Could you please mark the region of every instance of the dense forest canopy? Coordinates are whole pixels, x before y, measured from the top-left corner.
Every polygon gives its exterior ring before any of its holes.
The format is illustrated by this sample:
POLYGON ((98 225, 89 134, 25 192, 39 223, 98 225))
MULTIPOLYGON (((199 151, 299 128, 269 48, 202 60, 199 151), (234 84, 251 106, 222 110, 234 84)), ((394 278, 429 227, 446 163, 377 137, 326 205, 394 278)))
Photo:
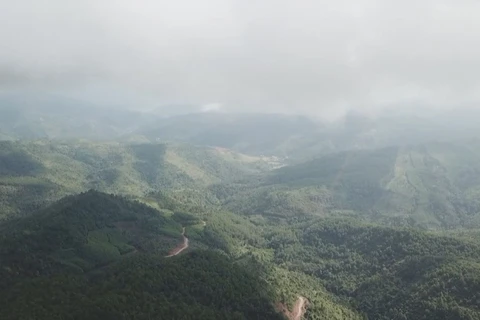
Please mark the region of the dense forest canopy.
POLYGON ((480 204, 478 196, 480 185, 480 148, 477 144, 443 143, 433 143, 407 147, 393 147, 371 150, 348 151, 324 156, 298 165, 288 166, 272 171, 257 179, 251 179, 247 186, 232 183, 214 189, 229 209, 247 214, 260 213, 278 217, 310 215, 357 215, 358 218, 394 226, 413 226, 423 228, 478 228, 480 221, 480 204))

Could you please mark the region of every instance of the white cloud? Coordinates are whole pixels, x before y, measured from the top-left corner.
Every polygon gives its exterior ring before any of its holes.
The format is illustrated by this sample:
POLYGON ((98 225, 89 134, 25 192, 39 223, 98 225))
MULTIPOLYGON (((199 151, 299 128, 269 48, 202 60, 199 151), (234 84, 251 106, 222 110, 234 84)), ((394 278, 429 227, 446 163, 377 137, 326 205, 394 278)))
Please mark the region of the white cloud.
POLYGON ((220 111, 222 107, 223 106, 219 103, 210 103, 202 106, 201 111, 204 112, 220 111))
POLYGON ((80 88, 86 84, 106 83, 155 97, 160 103, 208 105, 215 100, 225 110, 272 110, 286 112, 334 113, 348 108, 377 109, 386 105, 415 103, 442 106, 453 106, 464 103, 475 104, 479 102, 480 72, 480 3, 472 0, 404 1, 382 0, 298 0, 203 0, 153 1, 99 0, 22 0, 13 2, 0 0, 0 87, 40 86, 46 89, 80 88))

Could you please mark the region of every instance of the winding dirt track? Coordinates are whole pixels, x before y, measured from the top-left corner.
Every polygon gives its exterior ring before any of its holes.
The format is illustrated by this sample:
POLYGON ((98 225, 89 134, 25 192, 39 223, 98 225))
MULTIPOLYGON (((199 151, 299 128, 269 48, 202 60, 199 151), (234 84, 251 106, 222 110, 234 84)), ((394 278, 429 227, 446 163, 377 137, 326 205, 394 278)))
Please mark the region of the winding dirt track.
POLYGON ((291 320, 301 320, 306 311, 306 309, 307 299, 301 296, 300 296, 297 301, 294 307, 294 309, 291 315, 291 320))
POLYGON ((189 240, 185 235, 185 227, 183 227, 182 235, 183 239, 183 243, 179 245, 172 250, 170 251, 169 255, 166 256, 167 258, 175 256, 179 254, 189 247, 189 240))
MULTIPOLYGON (((305 314, 308 301, 305 297, 299 296, 297 301, 295 304, 292 313, 285 309, 284 310, 285 315, 287 316, 289 320, 301 320, 305 314)), ((183 227, 182 232, 183 242, 179 245, 170 251, 169 255, 165 256, 168 258, 178 255, 189 247, 189 239, 185 235, 185 227, 183 227)), ((203 226, 206 226, 206 222, 202 221, 203 226)))
POLYGON ((278 311, 284 314, 288 320, 301 320, 304 316, 306 312, 307 308, 309 302, 308 301, 305 297, 299 296, 293 307, 292 311, 289 310, 286 304, 282 303, 277 303, 276 307, 278 311))

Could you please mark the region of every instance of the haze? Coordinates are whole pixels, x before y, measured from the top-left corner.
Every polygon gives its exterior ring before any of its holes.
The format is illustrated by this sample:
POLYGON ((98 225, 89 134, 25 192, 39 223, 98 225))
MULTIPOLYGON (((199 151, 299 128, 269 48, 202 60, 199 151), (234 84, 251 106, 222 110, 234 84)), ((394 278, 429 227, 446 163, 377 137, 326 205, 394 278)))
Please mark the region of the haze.
POLYGON ((149 104, 182 104, 202 106, 202 110, 253 111, 319 114, 332 116, 350 109, 372 112, 385 108, 410 108, 418 105, 439 108, 455 108, 461 106, 474 106, 479 102, 480 68, 480 2, 467 0, 441 1, 338 0, 334 1, 303 0, 299 1, 273 0, 253 1, 228 0, 128 1, 114 0, 94 1, 24 0, 14 2, 1 0, 0 21, 0 87, 3 92, 31 90, 69 94, 100 101, 128 99, 139 108, 149 104))

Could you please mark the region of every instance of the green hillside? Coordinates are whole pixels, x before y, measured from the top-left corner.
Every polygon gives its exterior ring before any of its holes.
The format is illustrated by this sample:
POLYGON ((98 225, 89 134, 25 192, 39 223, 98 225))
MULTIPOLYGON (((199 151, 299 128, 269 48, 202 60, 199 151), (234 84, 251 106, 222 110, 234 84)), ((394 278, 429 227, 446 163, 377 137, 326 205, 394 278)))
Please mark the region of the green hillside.
POLYGON ((64 198, 39 212, 0 224, 0 305, 4 319, 61 319, 67 317, 73 319, 160 319, 165 317, 175 319, 282 319, 280 303, 290 310, 299 295, 309 296, 311 319, 360 319, 359 315, 350 307, 327 292, 320 282, 305 274, 280 268, 264 254, 269 250, 263 229, 252 224, 247 218, 226 212, 210 212, 205 215, 206 223, 202 224, 195 215, 177 211, 174 204, 165 214, 145 205, 120 197, 92 191, 64 198), (181 226, 187 226, 186 232, 191 242, 191 249, 178 257, 165 258, 166 253, 180 242, 181 226))
POLYGON ((268 293, 257 279, 236 266, 223 256, 210 252, 197 252, 172 261, 155 255, 145 255, 127 258, 109 269, 105 274, 91 278, 76 276, 57 276, 49 278, 38 278, 18 284, 13 291, 1 294, 2 319, 113 319, 233 319, 237 320, 246 319, 284 319, 275 309, 268 299, 268 293))
POLYGON ((273 169, 280 165, 268 158, 248 156, 225 149, 176 144, 152 144, 78 141, 64 142, 35 141, 31 142, 0 142, 1 211, 6 220, 0 224, 0 307, 8 319, 110 319, 213 319, 281 319, 283 313, 289 316, 302 296, 307 302, 305 319, 414 319, 478 319, 480 245, 478 234, 480 144, 431 143, 420 146, 351 151, 327 155, 305 163, 273 169), (183 226, 189 241, 189 248, 177 257, 164 257, 182 241, 183 226), (116 194, 112 195, 88 189, 94 189, 116 194))
POLYGON ((273 306, 273 295, 262 281, 233 263, 226 255, 204 251, 197 251, 187 255, 170 259, 164 258, 167 252, 181 241, 181 225, 176 220, 175 215, 171 218, 145 205, 122 198, 93 191, 65 198, 39 212, 25 218, 1 224, 0 233, 0 304, 2 311, 2 319, 150 319, 154 318, 195 319, 283 319, 273 306))
POLYGON ((0 218, 33 211, 66 195, 78 193, 92 188, 102 191, 134 197, 144 197, 159 190, 172 193, 178 198, 187 198, 201 206, 217 201, 203 189, 212 184, 231 181, 247 175, 260 173, 267 170, 273 165, 265 160, 218 149, 176 144, 122 144, 114 142, 89 142, 85 141, 57 142, 44 141, 26 142, 14 142, 0 141, 0 218))
POLYGON ((297 297, 304 296, 309 301, 306 319, 415 319, 477 319, 480 315, 478 304, 480 244, 463 236, 444 236, 408 229, 379 227, 350 220, 306 218, 302 221, 274 224, 251 217, 238 216, 227 212, 213 211, 205 214, 205 225, 185 214, 171 217, 147 206, 116 196, 90 191, 80 195, 67 197, 33 215, 1 224, 0 253, 1 272, 0 305, 4 319, 59 319, 67 317, 74 319, 123 319, 138 318, 207 319, 220 317, 226 319, 281 319, 280 309, 292 309, 297 297), (187 234, 193 246, 189 251, 176 258, 164 258, 166 251, 178 243, 180 230, 187 220, 187 234))
POLYGON ((480 244, 478 240, 474 242, 408 229, 380 227, 346 220, 323 219, 315 221, 308 221, 273 229, 268 237, 268 246, 274 250, 275 262, 286 269, 305 273, 318 279, 332 293, 347 300, 371 319, 479 319, 480 311, 478 307, 480 282, 480 244))
POLYGON ((234 211, 249 214, 263 214, 275 217, 310 214, 321 215, 355 214, 362 218, 393 225, 410 225, 423 227, 446 228, 461 226, 479 226, 480 204, 477 197, 480 185, 480 145, 473 143, 467 144, 431 143, 416 147, 392 147, 374 150, 351 151, 328 155, 306 163, 281 168, 270 173, 246 186, 236 184, 221 187, 217 186, 213 189, 223 200, 226 206, 234 211))
POLYGON ((129 202, 123 198, 112 196, 94 191, 89 191, 80 195, 67 197, 40 211, 23 219, 16 219, 0 225, 0 254, 2 281, 14 281, 18 277, 45 275, 61 270, 69 270, 73 273, 81 273, 88 272, 117 260, 124 256, 140 251, 156 251, 165 254, 179 241, 182 226, 174 220, 149 207, 136 202, 129 202))

